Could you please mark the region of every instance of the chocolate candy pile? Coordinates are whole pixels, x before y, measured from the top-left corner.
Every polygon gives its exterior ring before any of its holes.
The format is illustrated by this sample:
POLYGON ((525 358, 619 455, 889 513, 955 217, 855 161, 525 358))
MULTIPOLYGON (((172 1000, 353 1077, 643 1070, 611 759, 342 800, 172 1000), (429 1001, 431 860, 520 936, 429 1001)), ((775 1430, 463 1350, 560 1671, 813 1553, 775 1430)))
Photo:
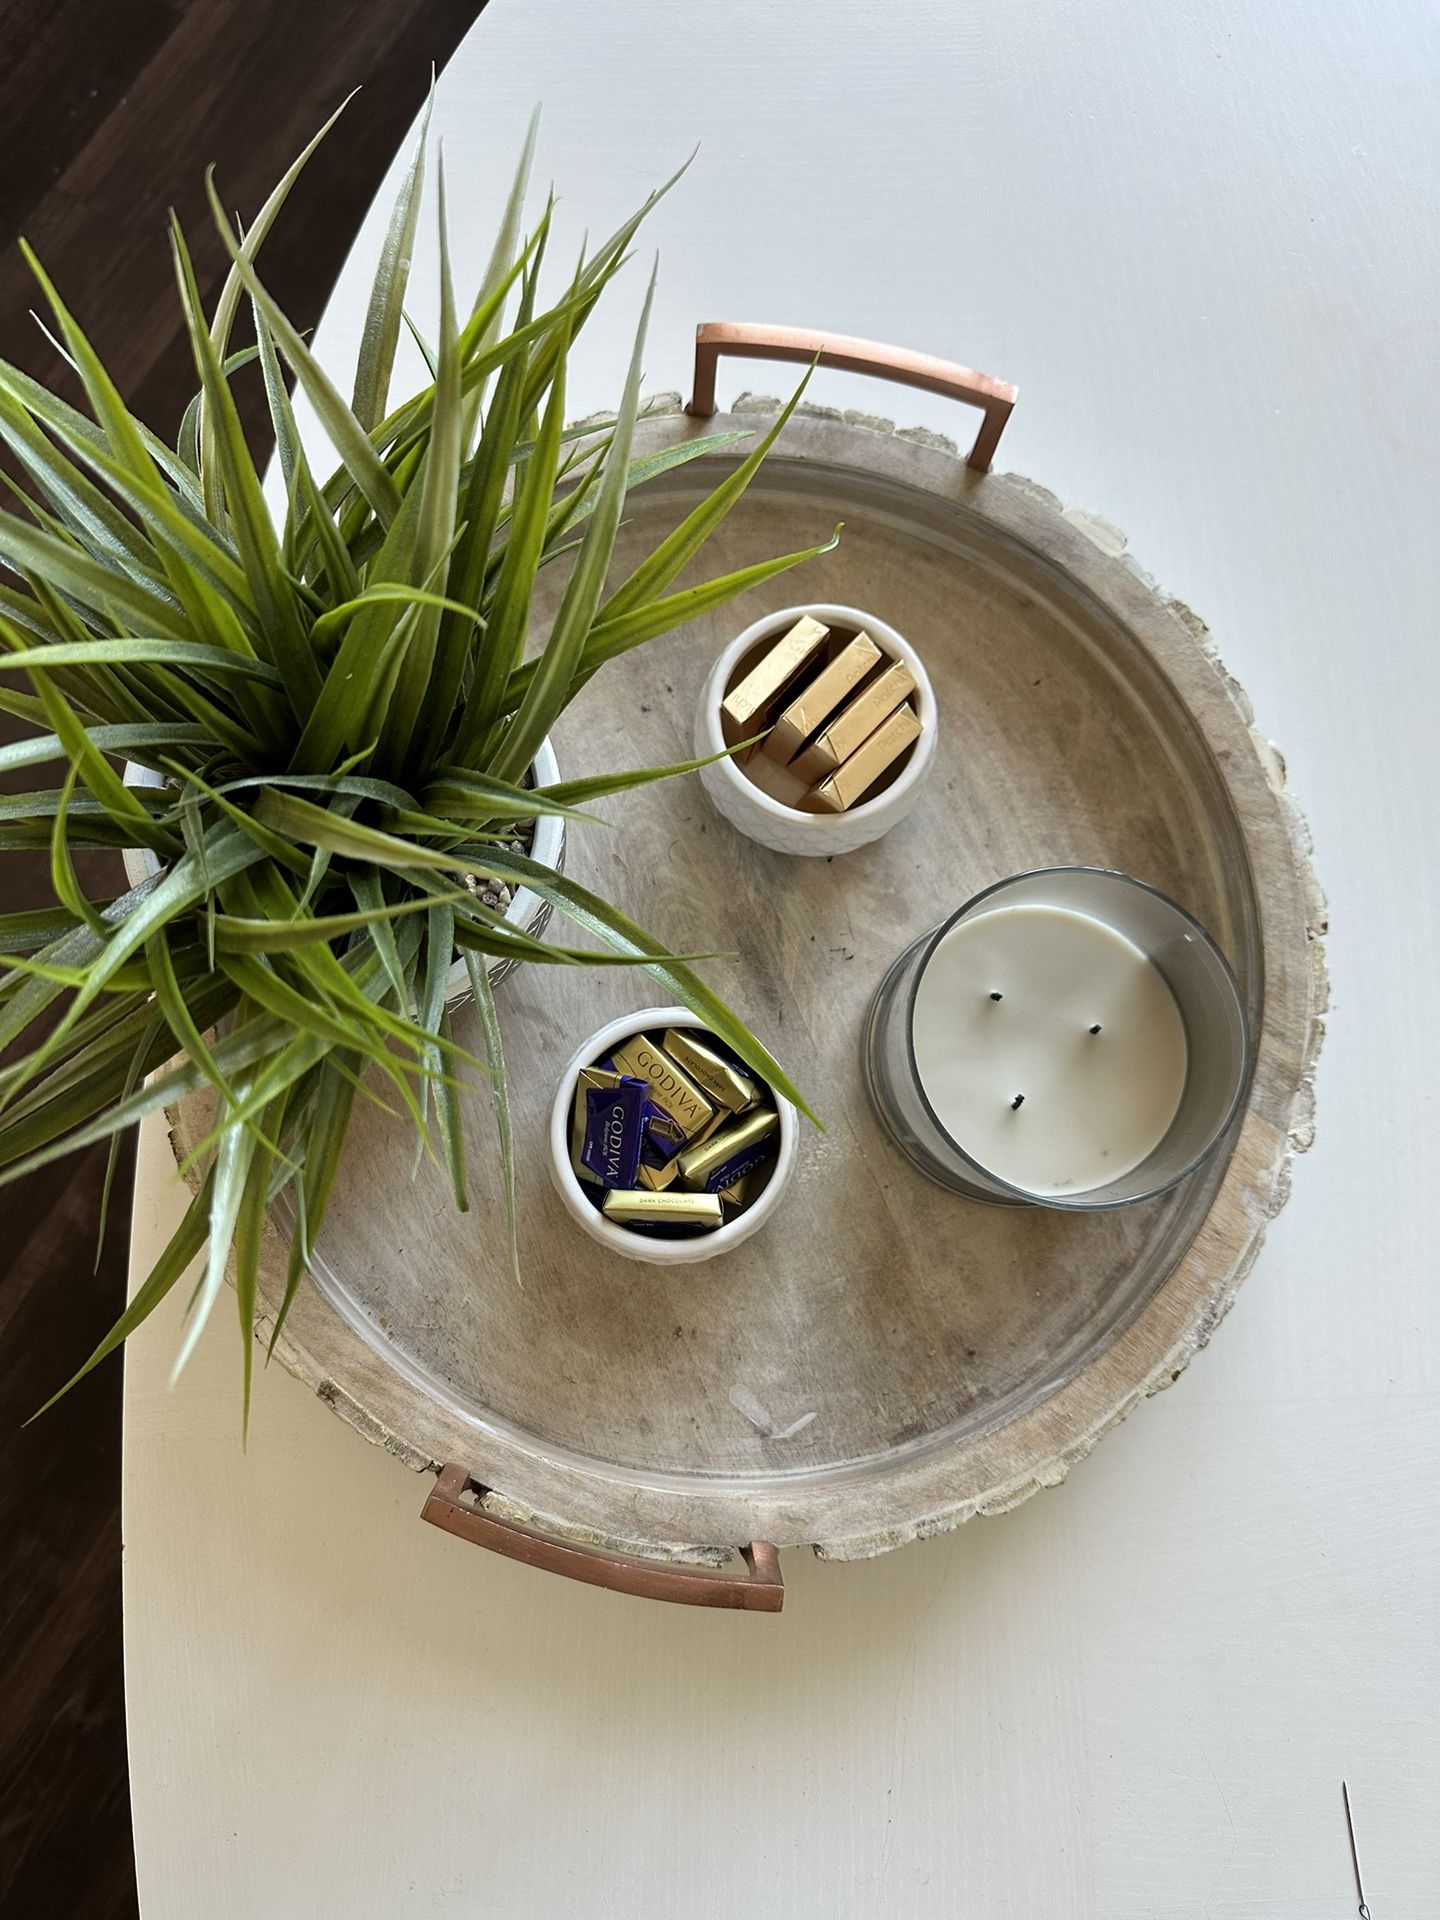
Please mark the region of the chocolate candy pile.
POLYGON ((765 741, 738 754, 735 761, 759 787, 786 806, 813 813, 839 813, 865 802, 879 781, 907 755, 923 730, 911 698, 917 683, 908 665, 888 658, 866 632, 835 632, 809 614, 771 642, 751 669, 729 689, 722 704, 722 730, 730 747, 768 726, 765 741))
POLYGON ((585 1192, 606 1218, 635 1232, 675 1237, 712 1231, 742 1211, 758 1193, 779 1145, 779 1116, 769 1092, 709 1033, 670 1028, 659 1038, 639 1033, 615 1048, 611 1058, 580 1071, 576 1087, 571 1147, 572 1166, 585 1192))

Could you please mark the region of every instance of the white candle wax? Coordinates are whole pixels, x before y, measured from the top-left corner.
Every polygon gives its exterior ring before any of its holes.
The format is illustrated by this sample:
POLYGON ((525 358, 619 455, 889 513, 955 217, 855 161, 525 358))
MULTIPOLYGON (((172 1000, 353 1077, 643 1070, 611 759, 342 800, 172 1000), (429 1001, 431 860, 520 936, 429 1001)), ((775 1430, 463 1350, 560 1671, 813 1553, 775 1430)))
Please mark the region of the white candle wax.
POLYGON ((959 923, 937 945, 917 986, 913 1023, 914 1056, 925 1095, 946 1131, 981 1167, 1013 1187, 1044 1197, 1078 1194, 1105 1185, 1135 1168, 1163 1138, 1176 1113, 1186 1081, 1187 1047, 1180 1013, 1165 981, 1141 950, 1111 926, 1068 908, 1030 904, 1000 906, 959 923))

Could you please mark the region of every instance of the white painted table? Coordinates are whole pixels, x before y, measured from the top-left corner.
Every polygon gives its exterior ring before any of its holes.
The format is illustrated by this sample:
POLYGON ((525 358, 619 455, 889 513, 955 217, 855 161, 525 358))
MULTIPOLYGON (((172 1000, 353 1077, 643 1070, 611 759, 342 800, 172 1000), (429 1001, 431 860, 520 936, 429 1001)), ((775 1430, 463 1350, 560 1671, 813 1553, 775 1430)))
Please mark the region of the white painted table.
MULTIPOLYGON (((532 100, 546 101, 541 164, 564 193, 563 232, 605 231, 700 138, 696 167, 652 223, 663 271, 649 360, 654 386, 683 384, 696 320, 743 317, 828 326, 948 354, 1022 384, 1001 460, 1124 526, 1146 566, 1201 611, 1287 754, 1333 900, 1333 1029, 1321 1068, 1319 1140, 1230 1322, 1176 1391, 1145 1407, 1059 1490, 1006 1517, 863 1566, 786 1556, 789 1604, 779 1620, 669 1609, 596 1593, 498 1561, 419 1524, 422 1485, 275 1372, 261 1382, 248 1460, 239 1451, 235 1344, 218 1321, 177 1392, 164 1390, 178 1319, 168 1313, 129 1356, 125 1469, 126 1631, 134 1811, 144 1920, 403 1920, 437 1912, 544 1920, 726 1908, 773 1920, 809 1913, 1129 1920, 1206 1914, 1276 1920, 1354 1912, 1338 1782, 1349 1775, 1374 1920, 1440 1912, 1436 1308, 1437 756, 1436 528, 1440 525, 1437 17, 1426 0, 1265 0, 841 3, 494 0, 439 87, 459 261, 479 264, 532 100)), ((570 397, 577 414, 614 398, 644 268, 581 343, 570 397)), ((142 1146, 133 1258, 141 1271, 179 1208, 156 1130, 142 1146)), ((320 335, 339 363, 355 345, 379 216, 367 224, 320 335)), ((942 402, 823 375, 815 396, 963 432, 942 402)))

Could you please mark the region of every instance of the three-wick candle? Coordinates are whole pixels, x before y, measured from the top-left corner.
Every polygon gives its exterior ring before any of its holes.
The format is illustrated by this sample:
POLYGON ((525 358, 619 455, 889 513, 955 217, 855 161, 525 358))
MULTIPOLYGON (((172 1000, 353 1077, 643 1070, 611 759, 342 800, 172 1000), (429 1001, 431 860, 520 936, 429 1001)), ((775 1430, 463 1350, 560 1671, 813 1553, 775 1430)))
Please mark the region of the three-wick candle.
POLYGON ((901 1146, 931 1178, 979 1198, 1080 1208, 1108 1206, 1148 1196, 1173 1184, 1208 1154, 1233 1119, 1249 1070, 1246 1014, 1234 975, 1211 937, 1175 903, 1138 881, 1105 870, 1069 868, 1018 876, 978 897, 902 954, 876 994, 867 1031, 866 1066, 876 1108, 901 1146))

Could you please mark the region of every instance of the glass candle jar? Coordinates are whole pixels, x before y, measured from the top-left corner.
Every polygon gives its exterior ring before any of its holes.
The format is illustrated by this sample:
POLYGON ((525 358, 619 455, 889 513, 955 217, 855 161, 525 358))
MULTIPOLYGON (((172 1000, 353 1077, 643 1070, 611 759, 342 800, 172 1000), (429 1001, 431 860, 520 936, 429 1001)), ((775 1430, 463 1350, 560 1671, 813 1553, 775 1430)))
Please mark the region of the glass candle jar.
POLYGON ((1064 866, 1015 876, 979 894, 898 956, 872 1000, 864 1041, 864 1065, 874 1107, 898 1145, 927 1176, 959 1193, 1000 1204, 1035 1204, 1074 1210, 1106 1208, 1146 1199, 1172 1186, 1203 1163, 1226 1133, 1242 1101, 1251 1070, 1251 1044, 1240 990, 1223 953, 1195 919, 1157 890, 1118 871, 1064 866))

